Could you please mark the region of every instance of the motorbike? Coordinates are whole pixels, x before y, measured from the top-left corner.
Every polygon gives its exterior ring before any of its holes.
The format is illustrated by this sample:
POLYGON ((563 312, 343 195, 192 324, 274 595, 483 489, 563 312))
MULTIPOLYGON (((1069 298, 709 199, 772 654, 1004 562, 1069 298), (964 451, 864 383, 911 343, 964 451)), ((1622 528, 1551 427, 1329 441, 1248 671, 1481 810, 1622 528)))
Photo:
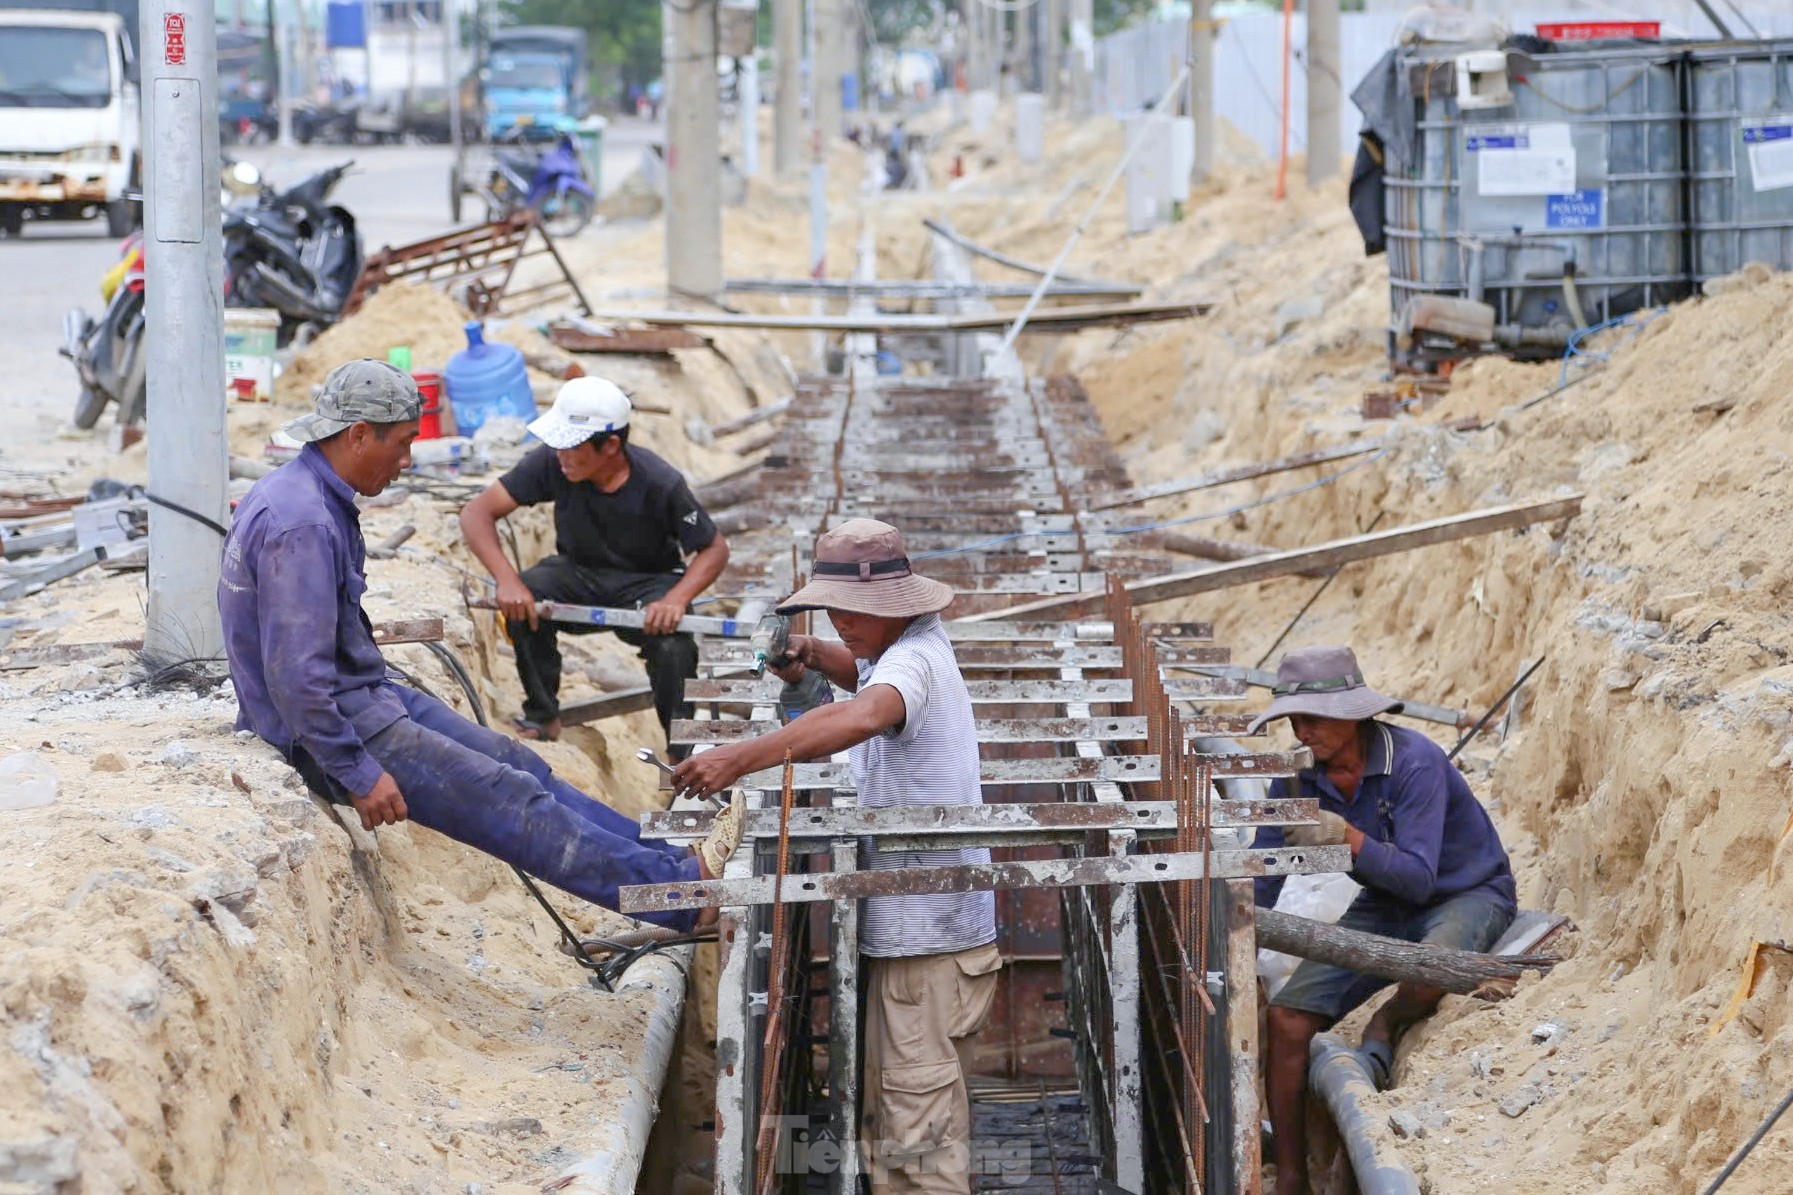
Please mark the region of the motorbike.
POLYGON ((353 214, 327 200, 352 165, 352 160, 320 172, 281 192, 260 183, 255 200, 236 203, 226 212, 224 225, 225 301, 228 306, 273 309, 280 313, 279 346, 302 342, 338 320, 359 276, 365 256, 353 214))
POLYGON ((64 345, 60 351, 74 362, 82 387, 74 415, 75 427, 92 429, 110 403, 117 403, 119 424, 129 426, 142 422, 145 413, 147 356, 143 335, 145 315, 143 237, 139 230, 123 242, 119 262, 107 274, 100 287, 107 306, 97 321, 76 307, 64 317, 64 345))
POLYGON ((595 211, 596 195, 588 180, 579 150, 569 133, 559 132, 552 146, 539 154, 524 145, 526 126, 520 126, 505 135, 494 147, 493 161, 484 192, 489 221, 504 219, 523 209, 534 210, 551 236, 557 238, 573 236, 588 225, 595 211))

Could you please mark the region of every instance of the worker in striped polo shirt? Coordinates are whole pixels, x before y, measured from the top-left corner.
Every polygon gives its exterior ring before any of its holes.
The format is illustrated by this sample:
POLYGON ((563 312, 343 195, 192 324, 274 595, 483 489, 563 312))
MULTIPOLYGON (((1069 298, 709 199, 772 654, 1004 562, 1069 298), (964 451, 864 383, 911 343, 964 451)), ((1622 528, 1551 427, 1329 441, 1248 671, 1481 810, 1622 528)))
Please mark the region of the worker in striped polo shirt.
MULTIPOLYGON (((702 797, 723 792, 743 775, 782 764, 787 752, 797 761, 822 760, 848 749, 861 807, 982 804, 976 732, 969 695, 939 614, 953 599, 948 586, 912 573, 900 532, 883 522, 854 518, 818 538, 811 581, 778 608, 780 613, 825 609, 841 642, 794 635, 779 673, 787 682, 812 669, 854 697, 815 708, 772 734, 694 754, 675 770, 673 788, 702 797)), ((864 1100, 859 1123, 865 1165, 876 1193, 967 1195, 971 1188, 969 1077, 973 1061, 972 1038, 987 1023, 999 971, 993 892, 875 897, 863 902, 859 949, 866 960, 864 1100)), ((875 869, 989 863, 987 848, 876 853, 862 845, 860 867, 875 869)))

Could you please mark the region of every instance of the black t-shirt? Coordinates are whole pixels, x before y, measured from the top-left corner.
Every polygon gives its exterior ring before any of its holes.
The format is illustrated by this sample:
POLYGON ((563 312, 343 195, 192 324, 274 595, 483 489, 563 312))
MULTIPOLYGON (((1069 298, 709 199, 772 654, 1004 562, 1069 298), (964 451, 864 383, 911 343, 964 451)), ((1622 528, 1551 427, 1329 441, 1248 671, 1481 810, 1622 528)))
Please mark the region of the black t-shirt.
POLYGON ((694 553, 710 545, 717 533, 716 526, 696 500, 683 476, 663 459, 643 447, 624 445, 631 471, 627 480, 615 493, 603 493, 593 482, 570 482, 562 472, 554 450, 544 445, 531 452, 499 480, 519 506, 553 502, 558 552, 583 567, 638 573, 664 574, 682 571, 684 553, 694 553))

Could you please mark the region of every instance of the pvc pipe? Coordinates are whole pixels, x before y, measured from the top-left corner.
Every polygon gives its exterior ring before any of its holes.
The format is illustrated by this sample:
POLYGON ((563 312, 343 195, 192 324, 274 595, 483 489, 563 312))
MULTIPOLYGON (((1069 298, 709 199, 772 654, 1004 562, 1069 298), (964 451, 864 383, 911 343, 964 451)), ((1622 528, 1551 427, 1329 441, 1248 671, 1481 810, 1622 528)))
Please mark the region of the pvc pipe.
POLYGON ((1344 1142, 1361 1195, 1420 1195, 1420 1183, 1386 1139, 1386 1134, 1374 1128, 1374 1118, 1362 1102, 1376 1094, 1374 1085, 1354 1051, 1332 1034, 1317 1034, 1310 1043, 1309 1083, 1324 1099, 1344 1142))
POLYGON ((653 994, 641 1047, 629 1050, 630 1072, 623 1077, 621 1114, 606 1126, 590 1154, 564 1171, 551 1189, 575 1195, 634 1195, 645 1150, 658 1112, 658 1102, 676 1042, 694 947, 689 945, 646 954, 626 969, 614 990, 618 995, 642 990, 653 994))

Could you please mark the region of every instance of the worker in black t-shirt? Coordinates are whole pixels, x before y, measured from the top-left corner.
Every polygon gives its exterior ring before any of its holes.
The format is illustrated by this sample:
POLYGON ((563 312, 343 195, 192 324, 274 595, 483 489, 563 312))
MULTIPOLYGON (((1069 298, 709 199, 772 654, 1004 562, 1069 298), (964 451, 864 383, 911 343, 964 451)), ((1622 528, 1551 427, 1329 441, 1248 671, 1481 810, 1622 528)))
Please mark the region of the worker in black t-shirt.
POLYGON ((459 520, 467 543, 497 582, 497 602, 505 617, 525 695, 523 715, 515 724, 524 738, 556 739, 561 729, 558 693, 561 671, 557 632, 582 633, 610 628, 558 624, 538 618, 536 600, 643 610, 644 629, 615 631, 623 641, 637 647, 645 660, 660 722, 668 732, 673 719, 692 716, 684 697, 684 680, 696 673, 697 649, 692 635, 674 630, 694 598, 710 586, 728 563, 729 547, 678 471, 648 449, 628 444, 631 403, 618 387, 602 379, 584 376, 562 386, 551 409, 528 427, 544 443, 464 507, 459 520), (518 508, 548 502, 553 503, 557 552, 519 574, 501 549, 496 522, 518 508))

